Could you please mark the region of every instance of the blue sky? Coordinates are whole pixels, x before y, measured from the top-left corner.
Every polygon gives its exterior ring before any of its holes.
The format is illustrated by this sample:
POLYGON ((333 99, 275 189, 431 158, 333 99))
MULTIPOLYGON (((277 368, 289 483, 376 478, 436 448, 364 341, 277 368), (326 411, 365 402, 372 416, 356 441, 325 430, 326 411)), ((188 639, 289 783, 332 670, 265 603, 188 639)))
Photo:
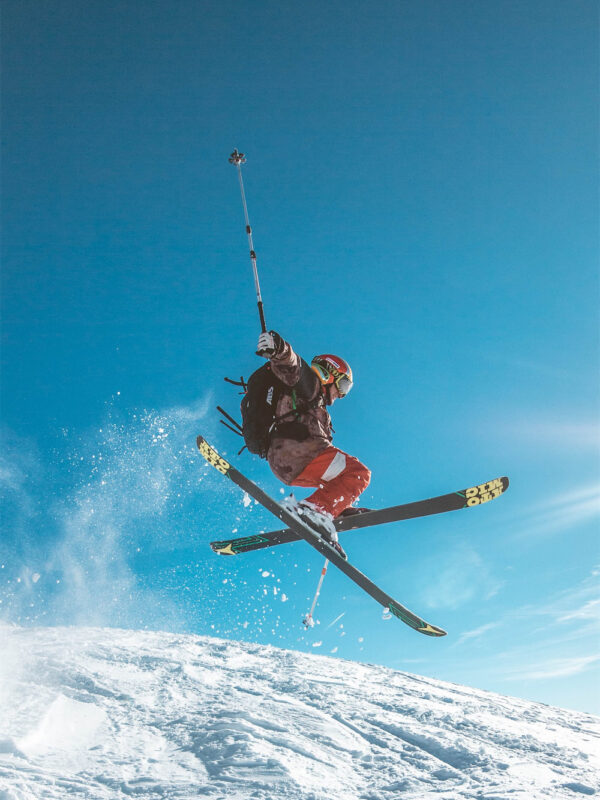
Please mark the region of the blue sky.
POLYGON ((187 630, 360 660, 598 713, 599 433, 597 10, 592 2, 409 2, 341 3, 87 2, 5 2, 2 23, 2 438, 3 536, 0 542, 0 615, 20 624, 98 624, 187 630), (381 609, 332 569, 327 577, 313 632, 301 627, 323 560, 302 543, 233 559, 215 557, 206 544, 231 532, 250 533, 278 525, 203 464, 194 447, 200 431, 264 488, 278 495, 282 488, 262 461, 236 452, 239 441, 216 421, 217 402, 234 412, 239 399, 222 379, 252 372, 259 325, 236 172, 227 159, 235 146, 248 155, 244 176, 267 320, 307 358, 324 351, 342 354, 353 366, 356 388, 334 408, 335 444, 364 460, 374 474, 363 503, 375 507, 421 499, 508 474, 512 485, 505 497, 479 509, 350 534, 343 540, 351 560, 397 599, 450 632, 444 640, 429 640, 381 616, 381 609))

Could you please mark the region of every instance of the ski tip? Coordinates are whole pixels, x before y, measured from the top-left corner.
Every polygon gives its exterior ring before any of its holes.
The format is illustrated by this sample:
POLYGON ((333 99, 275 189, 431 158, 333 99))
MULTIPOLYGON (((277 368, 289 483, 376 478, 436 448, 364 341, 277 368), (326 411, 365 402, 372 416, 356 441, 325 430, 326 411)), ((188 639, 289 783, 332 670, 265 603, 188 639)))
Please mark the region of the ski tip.
POLYGON ((446 636, 447 632, 440 628, 432 625, 428 623, 424 623, 422 627, 417 628, 418 631, 426 635, 434 637, 439 637, 446 636))
POLYGON ((231 464, 225 459, 205 440, 203 436, 198 435, 196 440, 197 446, 201 454, 209 464, 223 474, 226 475, 231 468, 231 464))
POLYGON ((416 631, 432 637, 441 637, 447 635, 444 630, 427 622, 391 599, 387 607, 391 613, 416 631))
POLYGON ((236 551, 232 549, 232 543, 218 542, 211 542, 210 545, 211 549, 216 553, 222 555, 237 555, 236 551))
POLYGON ((460 496, 465 498, 466 502, 465 507, 472 507, 486 503, 500 496, 507 490, 509 483, 508 477, 497 478, 482 484, 468 488, 463 492, 459 492, 460 496))

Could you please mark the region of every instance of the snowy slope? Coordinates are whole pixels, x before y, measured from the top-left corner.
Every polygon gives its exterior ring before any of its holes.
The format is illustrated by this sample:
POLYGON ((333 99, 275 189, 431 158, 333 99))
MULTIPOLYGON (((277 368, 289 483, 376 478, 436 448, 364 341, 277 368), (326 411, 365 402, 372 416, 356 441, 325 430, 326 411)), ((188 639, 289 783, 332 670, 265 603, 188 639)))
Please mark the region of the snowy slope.
POLYGON ((599 718, 377 667, 249 644, 165 633, 78 628, 30 629, 4 627, 0 629, 0 800, 102 798, 232 798, 311 800, 384 800, 396 798, 560 799, 599 794, 599 718))

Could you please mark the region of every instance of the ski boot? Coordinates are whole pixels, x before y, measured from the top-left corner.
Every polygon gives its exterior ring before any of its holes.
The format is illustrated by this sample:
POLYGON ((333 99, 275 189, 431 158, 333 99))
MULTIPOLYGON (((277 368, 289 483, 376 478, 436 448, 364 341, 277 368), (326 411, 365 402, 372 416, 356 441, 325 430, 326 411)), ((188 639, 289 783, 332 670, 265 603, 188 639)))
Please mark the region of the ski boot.
POLYGON ((334 548, 343 559, 347 561, 347 555, 338 540, 338 534, 333 522, 333 518, 328 514, 321 512, 314 506, 310 503, 303 501, 297 502, 293 496, 283 501, 283 505, 300 520, 306 524, 319 534, 321 538, 334 548))

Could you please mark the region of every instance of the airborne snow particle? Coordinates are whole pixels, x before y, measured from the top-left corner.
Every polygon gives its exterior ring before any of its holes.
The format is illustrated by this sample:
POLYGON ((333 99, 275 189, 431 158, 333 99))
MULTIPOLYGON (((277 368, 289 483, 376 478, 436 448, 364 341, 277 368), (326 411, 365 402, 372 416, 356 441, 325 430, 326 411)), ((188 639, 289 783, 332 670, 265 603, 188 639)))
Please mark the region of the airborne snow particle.
POLYGON ((41 576, 40 574, 36 572, 32 575, 32 579, 33 583, 37 583, 39 580, 41 576))

